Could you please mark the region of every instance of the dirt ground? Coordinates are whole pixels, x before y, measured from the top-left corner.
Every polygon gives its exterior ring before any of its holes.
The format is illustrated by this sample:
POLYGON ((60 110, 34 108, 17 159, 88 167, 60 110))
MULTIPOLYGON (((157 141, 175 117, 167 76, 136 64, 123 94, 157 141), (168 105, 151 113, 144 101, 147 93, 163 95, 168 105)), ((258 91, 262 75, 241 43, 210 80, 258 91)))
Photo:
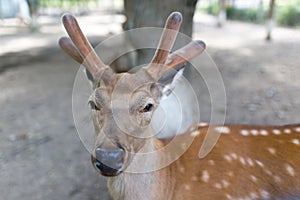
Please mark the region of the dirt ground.
MULTIPOLYGON (((25 52, 17 52, 8 67, 4 67, 0 74, 0 172, 0 199, 13 200, 17 199, 28 200, 58 200, 65 199, 80 200, 84 199, 93 200, 110 200, 106 187, 105 179, 94 171, 90 162, 90 155, 81 142, 77 134, 72 116, 71 101, 73 84, 78 67, 76 63, 72 61, 56 47, 56 42, 47 46, 48 50, 38 52, 28 60, 20 59, 25 52)), ((300 31, 281 28, 276 29, 274 33, 274 39, 271 43, 264 42, 264 26, 234 22, 228 22, 223 29, 215 28, 214 22, 211 18, 200 15, 196 17, 194 36, 207 42, 207 51, 216 64, 223 78, 226 93, 227 109, 219 108, 216 113, 220 115, 226 113, 226 122, 231 123, 258 124, 275 124, 300 123, 300 78, 300 62, 299 58, 300 46, 300 31)), ((202 121, 210 121, 210 95, 205 90, 205 85, 199 85, 199 95, 202 121)), ((0 60, 3 66, 7 61, 7 55, 3 54, 0 60)), ((203 64, 203 68, 209 71, 209 65, 203 64)))

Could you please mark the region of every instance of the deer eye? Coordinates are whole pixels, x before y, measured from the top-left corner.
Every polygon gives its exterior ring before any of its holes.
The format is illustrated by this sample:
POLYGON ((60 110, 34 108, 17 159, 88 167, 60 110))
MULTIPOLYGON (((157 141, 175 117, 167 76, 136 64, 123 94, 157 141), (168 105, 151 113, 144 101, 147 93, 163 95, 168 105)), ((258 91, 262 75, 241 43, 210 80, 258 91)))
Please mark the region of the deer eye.
POLYGON ((149 103, 143 108, 142 112, 150 112, 153 108, 153 104, 152 103, 149 103))
POLYGON ((100 109, 95 103, 94 101, 89 101, 88 103, 90 107, 92 110, 96 110, 99 111, 100 109))

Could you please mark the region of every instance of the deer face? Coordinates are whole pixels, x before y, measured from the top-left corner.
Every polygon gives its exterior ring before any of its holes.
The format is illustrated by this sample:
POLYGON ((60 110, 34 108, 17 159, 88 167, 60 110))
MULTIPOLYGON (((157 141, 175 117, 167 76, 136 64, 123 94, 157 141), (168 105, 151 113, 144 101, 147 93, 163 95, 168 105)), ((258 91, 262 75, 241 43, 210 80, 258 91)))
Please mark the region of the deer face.
POLYGON ((96 169, 100 171, 103 175, 110 176, 116 175, 125 170, 132 160, 132 156, 140 150, 151 135, 151 131, 149 127, 151 120, 152 114, 158 104, 161 94, 159 87, 144 68, 135 74, 131 74, 125 73, 116 75, 111 79, 116 85, 105 87, 104 83, 95 89, 90 98, 89 103, 92 110, 92 116, 95 129, 95 144, 92 156, 92 161, 96 169))
POLYGON ((95 131, 95 142, 94 149, 92 153, 92 161, 96 169, 106 176, 116 176, 127 168, 132 160, 135 153, 141 149, 152 135, 152 131, 149 127, 153 112, 157 106, 161 97, 165 94, 169 94, 172 89, 173 85, 182 74, 182 70, 175 74, 171 69, 189 60, 203 52, 205 45, 203 42, 199 41, 192 42, 169 55, 181 23, 182 18, 180 13, 174 12, 168 18, 157 50, 150 64, 146 67, 142 68, 134 74, 125 73, 119 74, 115 73, 100 60, 81 31, 74 17, 66 14, 63 18, 64 25, 71 39, 64 37, 59 40, 60 46, 74 59, 85 66, 90 75, 89 77, 93 82, 94 91, 89 100, 89 104, 92 110, 92 115, 95 131), (169 79, 170 84, 158 84, 161 77, 169 79))

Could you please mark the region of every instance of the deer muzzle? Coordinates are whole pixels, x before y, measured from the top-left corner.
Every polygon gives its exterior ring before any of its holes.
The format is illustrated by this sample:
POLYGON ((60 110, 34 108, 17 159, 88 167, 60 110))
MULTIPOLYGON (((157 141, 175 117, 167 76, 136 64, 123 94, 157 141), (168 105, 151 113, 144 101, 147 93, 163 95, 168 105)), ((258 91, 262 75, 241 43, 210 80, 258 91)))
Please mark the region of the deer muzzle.
POLYGON ((123 148, 118 147, 112 150, 108 150, 103 148, 100 146, 95 149, 95 156, 92 156, 92 162, 97 171, 98 169, 102 175, 107 176, 116 176, 122 172, 122 169, 124 165, 125 159, 125 152, 123 148))

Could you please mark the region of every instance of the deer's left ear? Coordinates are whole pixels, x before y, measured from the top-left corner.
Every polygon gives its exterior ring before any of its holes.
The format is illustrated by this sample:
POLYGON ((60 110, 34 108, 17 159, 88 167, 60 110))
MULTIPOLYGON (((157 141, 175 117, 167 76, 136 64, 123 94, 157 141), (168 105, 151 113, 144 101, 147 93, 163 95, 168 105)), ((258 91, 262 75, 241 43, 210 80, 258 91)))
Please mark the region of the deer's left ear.
POLYGON ((157 98, 161 99, 166 97, 170 95, 178 83, 179 85, 182 79, 184 79, 183 72, 184 68, 183 68, 178 71, 176 70, 170 70, 163 75, 158 81, 159 82, 155 83, 151 86, 151 92, 154 97, 157 98))

